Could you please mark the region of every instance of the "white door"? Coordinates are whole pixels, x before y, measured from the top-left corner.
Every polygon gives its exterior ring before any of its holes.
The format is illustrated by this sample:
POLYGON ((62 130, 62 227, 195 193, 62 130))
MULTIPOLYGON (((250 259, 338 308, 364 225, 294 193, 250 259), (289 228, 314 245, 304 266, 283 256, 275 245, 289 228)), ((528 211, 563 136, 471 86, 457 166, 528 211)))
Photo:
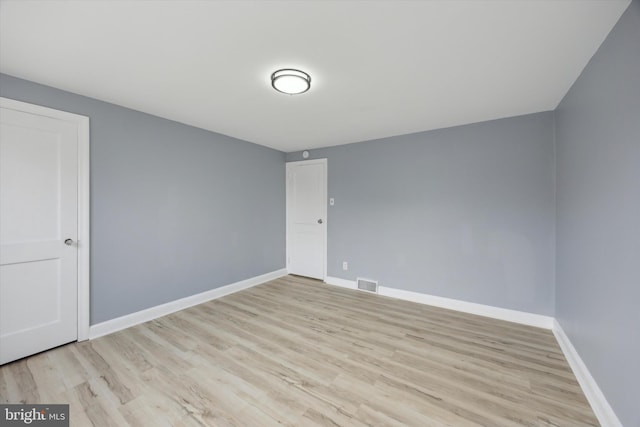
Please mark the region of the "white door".
POLYGON ((7 108, 0 108, 0 360, 0 365, 77 339, 78 335, 78 288, 78 126, 67 121, 7 108))
POLYGON ((327 163, 326 159, 315 160, 287 163, 287 245, 288 267, 289 273, 324 280, 326 275, 326 227, 327 211, 326 204, 327 182, 327 163))

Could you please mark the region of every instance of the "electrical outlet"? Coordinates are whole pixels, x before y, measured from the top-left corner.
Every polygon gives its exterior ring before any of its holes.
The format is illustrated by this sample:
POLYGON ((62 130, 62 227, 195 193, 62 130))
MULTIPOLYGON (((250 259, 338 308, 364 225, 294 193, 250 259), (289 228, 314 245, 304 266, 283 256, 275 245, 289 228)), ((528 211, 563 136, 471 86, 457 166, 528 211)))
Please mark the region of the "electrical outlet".
POLYGON ((348 269, 348 262, 346 261, 345 260, 342 264, 342 269, 345 271, 349 270, 348 269))
POLYGON ((330 206, 334 206, 335 202, 334 198, 330 198, 329 200, 329 204, 330 206))

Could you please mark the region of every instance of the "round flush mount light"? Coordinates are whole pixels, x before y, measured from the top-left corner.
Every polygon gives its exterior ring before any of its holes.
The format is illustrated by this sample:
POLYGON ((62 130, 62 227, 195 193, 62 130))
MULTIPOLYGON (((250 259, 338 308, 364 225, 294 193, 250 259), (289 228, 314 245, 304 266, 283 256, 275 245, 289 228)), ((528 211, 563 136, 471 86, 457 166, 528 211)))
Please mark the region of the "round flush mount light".
POLYGON ((302 71, 294 69, 282 69, 274 72, 271 76, 272 87, 276 90, 283 93, 292 95, 304 93, 309 90, 311 79, 309 75, 302 71))

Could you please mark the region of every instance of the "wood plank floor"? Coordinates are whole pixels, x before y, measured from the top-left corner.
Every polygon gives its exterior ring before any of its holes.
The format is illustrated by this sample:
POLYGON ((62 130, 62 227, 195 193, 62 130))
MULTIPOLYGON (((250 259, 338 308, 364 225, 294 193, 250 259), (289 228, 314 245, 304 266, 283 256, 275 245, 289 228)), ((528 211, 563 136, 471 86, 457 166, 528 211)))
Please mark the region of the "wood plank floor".
POLYGON ((597 421, 550 331, 325 285, 309 279, 289 276, 91 341, 70 344, 0 367, 0 400, 5 403, 70 403, 71 426, 269 426, 273 425, 386 426, 598 426, 597 421))

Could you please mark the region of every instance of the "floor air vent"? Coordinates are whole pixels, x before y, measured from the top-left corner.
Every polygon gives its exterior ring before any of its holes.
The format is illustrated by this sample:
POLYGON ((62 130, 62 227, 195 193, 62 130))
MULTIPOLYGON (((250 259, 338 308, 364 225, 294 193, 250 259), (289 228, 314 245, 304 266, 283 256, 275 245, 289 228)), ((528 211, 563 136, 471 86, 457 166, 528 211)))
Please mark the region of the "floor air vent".
POLYGON ((378 283, 377 281, 369 280, 370 279, 357 278, 357 289, 370 292, 377 293, 378 291, 378 283))

